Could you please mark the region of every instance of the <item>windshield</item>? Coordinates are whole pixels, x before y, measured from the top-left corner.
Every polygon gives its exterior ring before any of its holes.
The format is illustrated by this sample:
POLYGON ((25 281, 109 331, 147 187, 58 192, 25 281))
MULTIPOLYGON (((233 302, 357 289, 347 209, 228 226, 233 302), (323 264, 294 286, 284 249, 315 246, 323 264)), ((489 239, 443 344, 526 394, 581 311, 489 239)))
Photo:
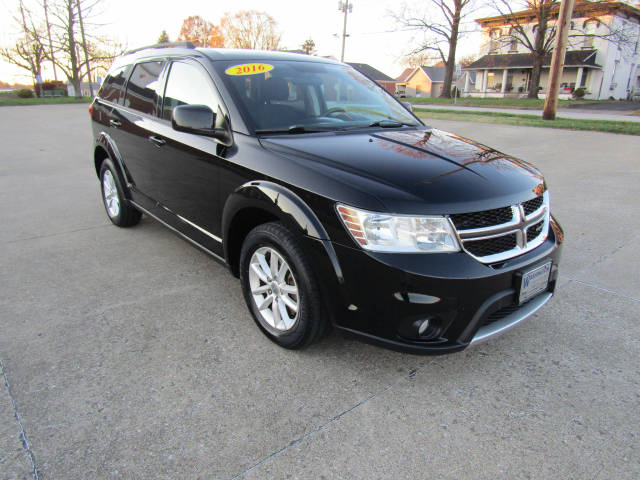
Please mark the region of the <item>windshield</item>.
POLYGON ((373 126, 394 127, 419 125, 418 121, 399 103, 376 84, 352 68, 343 65, 311 62, 273 60, 263 63, 213 62, 234 97, 246 120, 256 133, 287 131, 291 133, 358 128, 373 126))

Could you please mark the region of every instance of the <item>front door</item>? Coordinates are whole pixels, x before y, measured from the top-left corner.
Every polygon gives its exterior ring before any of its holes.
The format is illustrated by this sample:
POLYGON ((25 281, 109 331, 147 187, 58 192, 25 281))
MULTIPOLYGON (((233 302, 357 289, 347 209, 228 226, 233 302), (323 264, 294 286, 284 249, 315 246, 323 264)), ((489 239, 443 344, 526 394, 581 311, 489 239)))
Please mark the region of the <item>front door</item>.
POLYGON ((209 106, 216 114, 216 126, 222 126, 224 121, 223 109, 213 82, 204 68, 194 60, 180 60, 173 62, 170 66, 163 99, 162 120, 156 132, 159 142, 155 144, 154 154, 150 156, 149 166, 152 183, 149 195, 187 224, 212 238, 221 238, 221 222, 219 197, 219 170, 227 149, 216 140, 210 137, 173 130, 171 126, 172 109, 180 105, 195 104, 209 106))

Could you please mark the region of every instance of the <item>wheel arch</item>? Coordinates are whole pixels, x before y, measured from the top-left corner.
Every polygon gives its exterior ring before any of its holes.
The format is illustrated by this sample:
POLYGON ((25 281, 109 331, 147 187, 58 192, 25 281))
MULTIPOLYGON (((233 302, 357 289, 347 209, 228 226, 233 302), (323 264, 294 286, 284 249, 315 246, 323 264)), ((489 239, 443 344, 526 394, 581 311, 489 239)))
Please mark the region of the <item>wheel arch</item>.
POLYGON ((251 229, 260 224, 272 221, 279 221, 296 233, 314 238, 321 242, 340 284, 344 282, 341 268, 338 261, 337 255, 322 224, 310 207, 296 194, 282 185, 267 181, 252 181, 240 186, 230 195, 225 204, 222 217, 222 228, 224 243, 224 255, 228 265, 234 275, 238 275, 240 251, 244 239, 251 229))
POLYGON ((94 165, 97 177, 98 175, 99 178, 101 166, 104 160, 108 158, 111 159, 118 171, 119 179, 124 189, 125 198, 130 199, 130 188, 131 183, 128 178, 127 172, 125 168, 117 148, 112 138, 106 132, 101 132, 96 139, 94 150, 94 165))

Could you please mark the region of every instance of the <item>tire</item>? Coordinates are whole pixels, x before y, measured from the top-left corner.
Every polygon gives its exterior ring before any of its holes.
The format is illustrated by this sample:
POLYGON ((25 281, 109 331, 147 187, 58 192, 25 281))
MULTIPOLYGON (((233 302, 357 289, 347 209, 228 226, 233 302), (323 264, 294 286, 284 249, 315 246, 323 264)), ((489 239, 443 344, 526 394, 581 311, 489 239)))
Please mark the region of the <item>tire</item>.
POLYGON ((240 279, 246 303, 256 323, 266 336, 278 345, 288 349, 302 349, 319 339, 327 329, 328 323, 324 317, 321 299, 317 282, 311 266, 297 237, 278 221, 257 226, 247 235, 242 246, 240 261, 240 279), (277 274, 271 276, 274 256, 277 274), (267 268, 261 268, 260 257, 262 256, 267 268), (294 303, 297 307, 297 311, 290 308, 294 303), (260 309, 258 302, 262 302, 264 309, 260 309), (268 304, 268 297, 272 298, 268 304))
POLYGON ((102 162, 100 170, 100 180, 103 203, 108 217, 115 225, 122 227, 128 227, 138 224, 141 218, 141 213, 130 205, 124 194, 124 189, 116 168, 111 159, 107 158, 102 162))

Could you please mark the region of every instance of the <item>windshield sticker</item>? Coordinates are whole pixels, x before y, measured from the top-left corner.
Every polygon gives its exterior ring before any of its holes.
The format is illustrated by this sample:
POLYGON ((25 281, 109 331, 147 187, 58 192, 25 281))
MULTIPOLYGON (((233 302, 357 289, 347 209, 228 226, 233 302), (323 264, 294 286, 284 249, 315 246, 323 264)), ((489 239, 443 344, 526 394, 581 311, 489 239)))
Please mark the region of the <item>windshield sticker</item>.
POLYGON ((227 68, 225 71, 226 74, 235 76, 240 75, 251 75, 264 73, 269 71, 273 69, 273 65, 268 64, 256 63, 252 63, 250 64, 245 64, 237 65, 227 68))

